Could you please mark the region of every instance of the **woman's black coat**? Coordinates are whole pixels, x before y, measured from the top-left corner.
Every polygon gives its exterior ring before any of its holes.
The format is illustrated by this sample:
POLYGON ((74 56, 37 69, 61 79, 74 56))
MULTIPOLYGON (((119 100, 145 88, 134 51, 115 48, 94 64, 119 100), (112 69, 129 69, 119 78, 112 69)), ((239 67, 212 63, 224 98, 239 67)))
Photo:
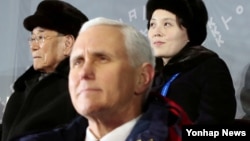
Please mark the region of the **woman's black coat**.
POLYGON ((235 91, 233 83, 230 72, 225 62, 215 53, 201 46, 196 46, 192 47, 187 45, 182 51, 169 61, 167 65, 163 66, 163 61, 159 58, 157 58, 156 74, 154 82, 152 91, 157 92, 161 92, 163 87, 166 83, 174 74, 179 73, 175 80, 170 84, 168 91, 167 96, 175 101, 184 108, 184 109, 191 118, 193 122, 200 123, 228 123, 233 122, 235 117, 236 111, 236 104, 235 91))

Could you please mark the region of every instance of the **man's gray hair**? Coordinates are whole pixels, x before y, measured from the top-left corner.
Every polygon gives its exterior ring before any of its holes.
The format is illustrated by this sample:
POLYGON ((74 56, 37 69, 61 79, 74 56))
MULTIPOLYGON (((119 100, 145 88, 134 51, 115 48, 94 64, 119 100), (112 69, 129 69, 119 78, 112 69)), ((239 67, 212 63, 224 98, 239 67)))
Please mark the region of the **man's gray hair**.
POLYGON ((155 67, 155 56, 154 58, 152 47, 151 49, 150 44, 148 38, 146 37, 141 33, 133 27, 131 26, 118 21, 101 17, 99 17, 90 20, 83 24, 80 30, 80 33, 91 27, 98 25, 106 25, 120 27, 125 40, 124 40, 128 55, 131 63, 133 67, 139 66, 144 63, 147 62, 151 64, 152 64, 153 67, 155 67))

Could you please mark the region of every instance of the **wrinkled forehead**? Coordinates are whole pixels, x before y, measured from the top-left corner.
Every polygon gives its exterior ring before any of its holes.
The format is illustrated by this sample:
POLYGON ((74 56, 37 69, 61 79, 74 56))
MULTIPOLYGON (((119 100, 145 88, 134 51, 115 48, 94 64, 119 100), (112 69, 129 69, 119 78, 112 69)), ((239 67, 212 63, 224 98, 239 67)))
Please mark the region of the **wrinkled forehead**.
POLYGON ((79 33, 78 37, 77 38, 73 47, 72 54, 72 55, 86 52, 86 51, 90 52, 94 52, 99 51, 104 52, 111 53, 115 54, 120 55, 126 54, 126 50, 124 36, 119 28, 115 26, 103 25, 98 25, 90 27, 89 28, 79 33))
POLYGON ((37 26, 39 27, 35 27, 31 32, 32 35, 43 34, 58 34, 58 32, 56 31, 41 27, 37 26))

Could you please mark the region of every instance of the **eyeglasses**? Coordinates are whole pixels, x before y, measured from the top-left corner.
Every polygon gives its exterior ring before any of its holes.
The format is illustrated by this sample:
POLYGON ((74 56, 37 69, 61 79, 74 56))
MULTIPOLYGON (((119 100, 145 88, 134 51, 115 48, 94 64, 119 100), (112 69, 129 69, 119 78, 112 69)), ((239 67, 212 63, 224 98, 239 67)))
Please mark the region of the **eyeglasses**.
POLYGON ((51 36, 40 35, 36 36, 32 36, 29 38, 28 39, 29 45, 33 45, 31 44, 36 43, 40 45, 41 45, 46 41, 44 40, 50 39, 54 37, 58 37, 63 35, 60 34, 59 35, 51 36))

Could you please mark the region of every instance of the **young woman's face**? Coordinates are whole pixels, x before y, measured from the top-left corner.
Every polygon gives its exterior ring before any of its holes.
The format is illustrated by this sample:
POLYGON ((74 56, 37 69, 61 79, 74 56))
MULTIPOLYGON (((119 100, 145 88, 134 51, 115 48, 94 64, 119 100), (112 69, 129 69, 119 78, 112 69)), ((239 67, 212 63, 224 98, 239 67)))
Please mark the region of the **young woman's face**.
POLYGON ((164 58, 169 60, 170 59, 178 53, 187 43, 189 41, 187 32, 185 27, 181 26, 178 24, 176 15, 168 11, 162 9, 158 9, 153 12, 152 17, 150 21, 150 24, 148 32, 148 37, 155 54, 155 56, 164 58))

